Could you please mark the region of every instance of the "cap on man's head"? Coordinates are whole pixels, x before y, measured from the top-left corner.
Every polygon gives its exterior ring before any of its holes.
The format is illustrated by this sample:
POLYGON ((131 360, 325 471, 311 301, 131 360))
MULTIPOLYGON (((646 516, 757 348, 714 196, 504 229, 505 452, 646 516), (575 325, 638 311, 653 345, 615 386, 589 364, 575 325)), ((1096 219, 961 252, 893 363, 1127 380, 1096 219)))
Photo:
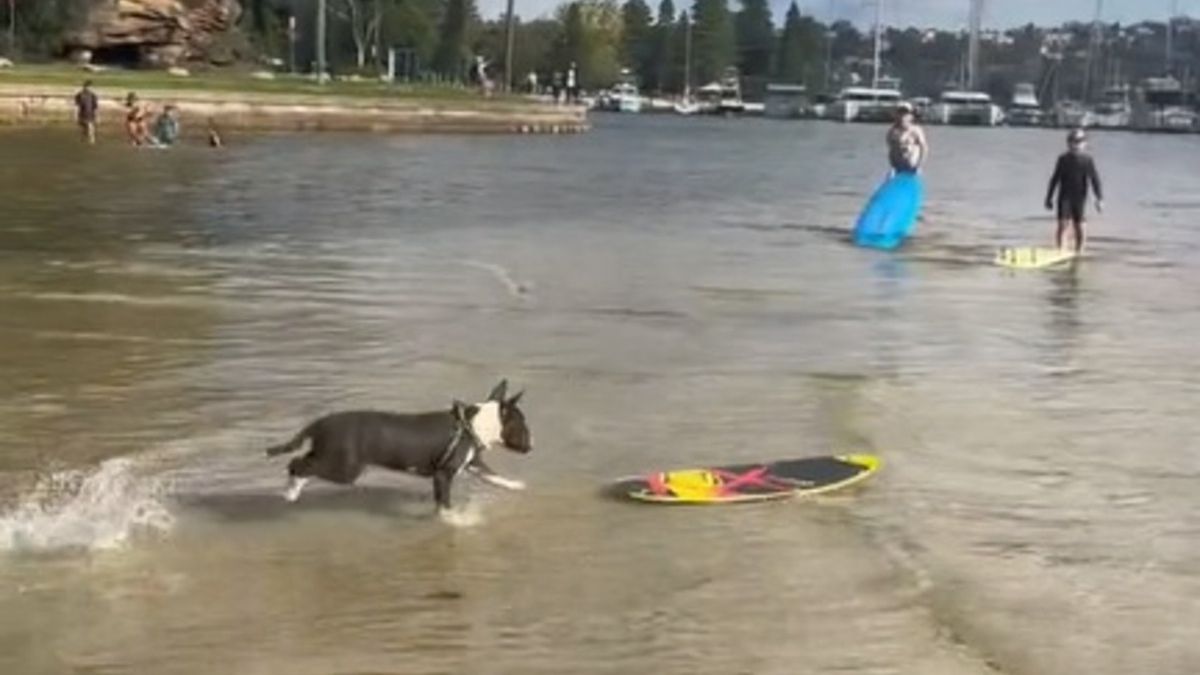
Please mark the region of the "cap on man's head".
POLYGON ((1083 129, 1077 128, 1069 132, 1067 140, 1069 144, 1077 144, 1086 141, 1086 134, 1083 129))
POLYGON ((906 101, 901 101, 897 106, 896 111, 899 113, 911 113, 915 111, 912 104, 906 101))

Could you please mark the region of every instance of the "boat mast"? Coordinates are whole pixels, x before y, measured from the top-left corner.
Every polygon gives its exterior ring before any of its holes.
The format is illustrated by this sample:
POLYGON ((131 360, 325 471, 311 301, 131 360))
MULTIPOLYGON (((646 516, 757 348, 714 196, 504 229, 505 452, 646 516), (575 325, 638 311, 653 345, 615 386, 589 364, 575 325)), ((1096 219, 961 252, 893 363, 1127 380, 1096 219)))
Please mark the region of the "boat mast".
POLYGON ((874 35, 873 60, 872 89, 877 89, 879 85, 880 66, 881 56, 881 14, 882 0, 875 0, 874 35))
POLYGON ((689 100, 691 96, 690 81, 691 83, 691 62, 692 40, 692 27, 693 23, 691 15, 689 13, 685 35, 685 62, 684 85, 684 99, 689 100))
POLYGON ((1085 70, 1080 101, 1084 104, 1088 102, 1093 76, 1093 65, 1101 38, 1100 19, 1104 0, 1096 0, 1094 17, 1091 28, 1091 33, 1085 65, 1085 70))
POLYGON ((1177 0, 1171 0, 1165 30, 1166 35, 1165 44, 1165 75, 1172 76, 1173 64, 1173 20, 1178 12, 1178 5, 1177 0))
POLYGON ((970 0, 967 75, 966 90, 975 91, 977 87, 977 82, 979 51, 979 35, 981 27, 982 10, 983 0, 970 0))
POLYGON ((836 0, 830 0, 829 7, 829 14, 825 36, 826 40, 825 75, 825 88, 828 92, 832 87, 833 77, 833 53, 834 41, 837 35, 832 29, 837 14, 836 7, 836 0))

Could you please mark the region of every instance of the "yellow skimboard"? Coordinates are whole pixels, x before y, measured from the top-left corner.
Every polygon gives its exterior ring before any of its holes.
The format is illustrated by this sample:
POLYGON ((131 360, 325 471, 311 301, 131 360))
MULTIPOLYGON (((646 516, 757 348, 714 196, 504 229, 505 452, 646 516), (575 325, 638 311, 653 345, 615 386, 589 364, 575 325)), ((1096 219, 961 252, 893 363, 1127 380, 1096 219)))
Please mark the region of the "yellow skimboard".
POLYGON ((820 456, 778 461, 679 469, 617 479, 609 486, 612 494, 637 501, 664 504, 720 504, 753 502, 816 495, 846 488, 867 479, 879 469, 880 458, 867 454, 849 454, 834 456, 820 456))
POLYGON ((1060 264, 1076 259, 1079 255, 1072 249, 1062 249, 1054 247, 1034 247, 1005 247, 998 250, 994 262, 1000 266, 1017 269, 1038 269, 1060 264))

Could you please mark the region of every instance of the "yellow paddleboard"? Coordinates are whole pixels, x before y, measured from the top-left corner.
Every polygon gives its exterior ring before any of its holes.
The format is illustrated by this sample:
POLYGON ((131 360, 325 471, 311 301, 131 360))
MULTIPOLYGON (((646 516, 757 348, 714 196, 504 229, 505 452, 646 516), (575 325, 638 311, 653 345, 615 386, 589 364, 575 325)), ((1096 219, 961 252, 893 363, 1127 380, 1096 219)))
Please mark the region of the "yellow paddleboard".
POLYGON ((998 250, 995 259, 995 263, 1001 266, 1018 269, 1038 269, 1066 262, 1077 258, 1078 254, 1072 249, 1061 249, 1054 247, 1006 247, 998 250))

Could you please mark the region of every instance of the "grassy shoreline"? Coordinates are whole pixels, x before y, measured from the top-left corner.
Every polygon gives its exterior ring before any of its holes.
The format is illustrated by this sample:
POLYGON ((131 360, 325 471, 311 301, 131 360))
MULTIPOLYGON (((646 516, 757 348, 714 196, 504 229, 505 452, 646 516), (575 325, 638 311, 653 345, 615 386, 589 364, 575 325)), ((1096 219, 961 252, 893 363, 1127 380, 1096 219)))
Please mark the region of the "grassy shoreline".
POLYGON ((516 133, 573 133, 588 129, 586 111, 578 108, 550 105, 519 96, 499 95, 485 99, 474 89, 442 85, 389 83, 371 80, 336 80, 321 84, 310 78, 286 75, 264 80, 247 73, 218 72, 179 77, 162 71, 111 70, 92 72, 78 67, 20 66, 0 70, 0 125, 41 125, 74 122, 71 98, 84 80, 90 80, 101 99, 101 125, 124 114, 120 104, 127 92, 133 91, 156 107, 169 103, 178 105, 185 123, 208 118, 225 128, 268 130, 321 130, 393 132, 422 131, 516 133))
MULTIPOLYGON (((145 89, 177 91, 197 91, 254 94, 315 95, 351 98, 367 98, 418 97, 424 99, 455 101, 483 100, 476 90, 462 86, 422 83, 391 83, 368 79, 335 79, 322 84, 310 76, 271 72, 272 79, 260 79, 255 73, 240 71, 212 71, 179 76, 160 70, 105 69, 90 71, 83 68, 56 64, 39 64, 0 69, 0 83, 77 87, 89 78, 97 88, 113 88, 133 90, 145 89)), ((497 96, 493 100, 515 102, 523 101, 520 96, 497 96)))

